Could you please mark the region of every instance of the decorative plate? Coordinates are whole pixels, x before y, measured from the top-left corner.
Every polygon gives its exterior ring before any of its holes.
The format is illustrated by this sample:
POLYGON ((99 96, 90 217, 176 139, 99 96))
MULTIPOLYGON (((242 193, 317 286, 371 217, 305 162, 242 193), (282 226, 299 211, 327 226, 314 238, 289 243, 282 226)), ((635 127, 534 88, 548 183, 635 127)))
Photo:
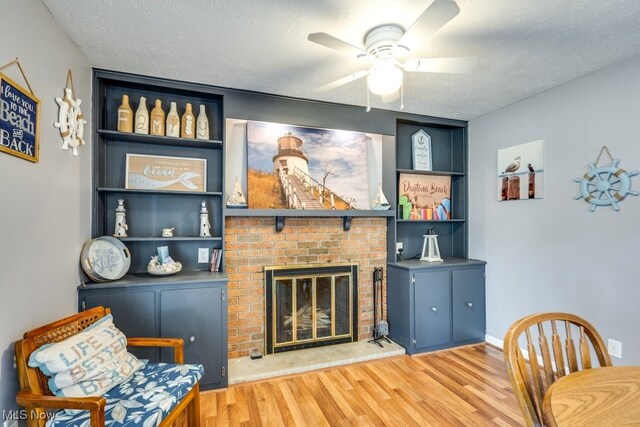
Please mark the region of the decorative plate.
POLYGON ((166 276, 178 273, 180 270, 181 272, 182 267, 180 263, 176 263, 177 265, 174 269, 166 270, 167 269, 157 268, 148 268, 147 271, 149 274, 157 276, 166 276))
POLYGON ((128 272, 131 262, 130 252, 120 240, 109 236, 103 236, 87 241, 83 246, 80 259, 82 267, 85 272, 93 281, 102 282, 116 280, 122 277, 128 272))

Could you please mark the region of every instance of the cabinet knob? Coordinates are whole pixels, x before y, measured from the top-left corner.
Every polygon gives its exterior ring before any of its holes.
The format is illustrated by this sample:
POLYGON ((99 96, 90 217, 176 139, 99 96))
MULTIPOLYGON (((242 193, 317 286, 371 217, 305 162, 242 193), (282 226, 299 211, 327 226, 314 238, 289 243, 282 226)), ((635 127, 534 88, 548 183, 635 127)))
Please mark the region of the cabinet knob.
POLYGON ((190 343, 194 343, 196 341, 196 337, 192 335, 193 336, 190 336, 188 340, 189 340, 190 343))
POLYGON ((467 302, 466 305, 471 308, 472 306, 473 308, 473 303, 471 302, 467 302))
POLYGON ((437 312, 438 311, 437 307, 433 306, 435 307, 432 307, 431 309, 433 312, 437 312))

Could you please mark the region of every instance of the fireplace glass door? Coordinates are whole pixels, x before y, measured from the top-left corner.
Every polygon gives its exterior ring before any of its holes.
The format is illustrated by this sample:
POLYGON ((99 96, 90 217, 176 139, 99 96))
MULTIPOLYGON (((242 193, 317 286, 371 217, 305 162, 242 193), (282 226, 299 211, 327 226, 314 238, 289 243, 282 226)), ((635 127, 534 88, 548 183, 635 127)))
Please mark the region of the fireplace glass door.
POLYGON ((352 340, 354 327, 354 279, 351 269, 344 271, 337 271, 333 268, 326 272, 319 268, 306 270, 293 275, 292 271, 268 274, 271 278, 271 286, 267 286, 267 305, 272 320, 267 324, 267 334, 271 333, 267 340, 273 352, 309 347, 327 341, 343 342, 352 340))

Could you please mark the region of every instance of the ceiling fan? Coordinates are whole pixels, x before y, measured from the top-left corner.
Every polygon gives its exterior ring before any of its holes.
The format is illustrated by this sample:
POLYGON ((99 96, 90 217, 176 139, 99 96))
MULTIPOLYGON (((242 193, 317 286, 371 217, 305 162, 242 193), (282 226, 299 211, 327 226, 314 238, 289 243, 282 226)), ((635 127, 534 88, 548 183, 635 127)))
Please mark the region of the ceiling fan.
POLYGON ((477 57, 411 58, 401 61, 410 51, 410 47, 404 44, 409 40, 408 34, 417 32, 424 38, 428 38, 454 18, 461 11, 454 0, 434 0, 413 24, 406 30, 398 24, 388 24, 376 26, 367 32, 364 38, 364 50, 349 43, 323 32, 308 34, 308 40, 343 53, 353 54, 359 59, 365 59, 372 63, 371 67, 346 76, 311 90, 315 93, 328 91, 367 76, 367 111, 369 111, 369 92, 380 95, 383 103, 391 102, 401 97, 401 109, 403 109, 403 78, 404 72, 466 73, 472 70, 477 64, 477 57))

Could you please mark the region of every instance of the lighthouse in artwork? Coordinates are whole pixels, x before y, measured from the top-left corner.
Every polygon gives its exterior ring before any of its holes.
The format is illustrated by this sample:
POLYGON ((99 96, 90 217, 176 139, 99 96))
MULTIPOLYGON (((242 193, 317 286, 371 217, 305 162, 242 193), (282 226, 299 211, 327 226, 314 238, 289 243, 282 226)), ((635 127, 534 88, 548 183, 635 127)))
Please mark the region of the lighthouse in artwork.
POLYGON ((303 143, 300 138, 293 136, 291 131, 278 139, 277 153, 273 158, 274 172, 277 173, 281 170, 289 175, 293 174, 296 168, 305 174, 305 180, 308 180, 309 173, 308 166, 308 159, 302 148, 303 143))

